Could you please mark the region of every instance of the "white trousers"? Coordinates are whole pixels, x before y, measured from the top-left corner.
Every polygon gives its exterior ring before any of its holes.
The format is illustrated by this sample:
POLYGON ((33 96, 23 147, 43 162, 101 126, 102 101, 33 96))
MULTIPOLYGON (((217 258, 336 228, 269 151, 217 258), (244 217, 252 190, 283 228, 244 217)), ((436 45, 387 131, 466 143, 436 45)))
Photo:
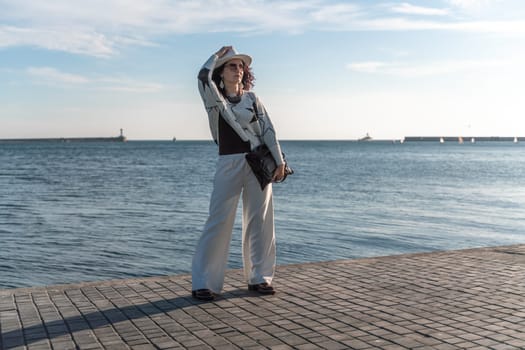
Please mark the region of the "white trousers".
POLYGON ((245 158, 245 154, 219 155, 214 181, 214 186, 210 201, 209 216, 197 245, 192 264, 192 290, 209 289, 216 293, 220 293, 223 287, 224 277, 227 265, 230 243, 239 199, 242 193, 243 208, 242 225, 242 248, 244 275, 247 283, 254 284, 265 282, 271 284, 275 269, 276 255, 272 187, 271 183, 262 191, 245 158))

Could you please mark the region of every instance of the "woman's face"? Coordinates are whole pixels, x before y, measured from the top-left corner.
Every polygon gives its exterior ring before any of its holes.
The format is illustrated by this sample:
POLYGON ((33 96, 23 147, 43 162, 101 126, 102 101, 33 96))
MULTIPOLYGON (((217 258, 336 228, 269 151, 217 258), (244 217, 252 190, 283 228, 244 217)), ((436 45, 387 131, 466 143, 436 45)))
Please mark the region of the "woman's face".
POLYGON ((238 59, 233 59, 225 63, 223 73, 222 75, 224 83, 237 84, 241 83, 244 73, 244 64, 242 60, 238 59))

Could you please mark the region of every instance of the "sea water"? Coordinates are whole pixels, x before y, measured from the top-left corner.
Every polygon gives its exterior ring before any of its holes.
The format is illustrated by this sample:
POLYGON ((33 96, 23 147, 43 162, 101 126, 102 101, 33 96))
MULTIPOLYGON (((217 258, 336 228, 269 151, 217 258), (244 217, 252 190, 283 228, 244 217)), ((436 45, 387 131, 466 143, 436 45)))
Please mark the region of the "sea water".
MULTIPOLYGON (((0 143, 0 288, 9 288, 95 280, 189 273, 195 245, 206 219, 217 153, 216 145, 207 141, 132 141, 124 143, 0 143)), ((273 185, 277 242, 277 264, 284 264, 377 256, 406 253, 525 243, 525 144, 508 142, 448 143, 414 142, 282 141, 282 147, 295 173, 283 183, 273 185)), ((239 208, 229 256, 229 268, 242 267, 240 235, 241 216, 239 208)))

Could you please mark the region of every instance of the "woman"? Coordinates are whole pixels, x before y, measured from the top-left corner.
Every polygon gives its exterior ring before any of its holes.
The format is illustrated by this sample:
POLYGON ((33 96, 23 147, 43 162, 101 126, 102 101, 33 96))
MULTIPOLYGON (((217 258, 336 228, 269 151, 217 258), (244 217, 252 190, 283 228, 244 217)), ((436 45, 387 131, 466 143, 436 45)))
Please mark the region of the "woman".
POLYGON ((254 78, 249 66, 252 60, 250 56, 238 53, 230 46, 224 46, 207 60, 198 75, 199 90, 207 112, 212 136, 219 149, 219 154, 214 181, 214 186, 210 201, 209 216, 197 245, 192 264, 192 297, 201 300, 212 300, 222 290, 234 220, 239 199, 242 192, 243 210, 242 243, 244 273, 249 290, 264 294, 276 293, 271 285, 275 269, 275 242, 272 195, 272 187, 270 183, 263 191, 246 161, 245 154, 263 142, 268 146, 278 165, 272 180, 279 181, 284 177, 285 167, 280 147, 272 124, 264 107, 255 95, 248 91, 253 84, 254 78))

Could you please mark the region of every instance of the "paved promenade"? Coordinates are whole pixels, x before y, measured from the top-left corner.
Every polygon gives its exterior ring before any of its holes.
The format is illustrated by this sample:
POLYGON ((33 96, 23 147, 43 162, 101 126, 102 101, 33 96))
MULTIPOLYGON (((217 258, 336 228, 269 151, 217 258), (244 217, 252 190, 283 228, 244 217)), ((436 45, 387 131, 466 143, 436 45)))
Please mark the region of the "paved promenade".
POLYGON ((213 303, 196 302, 190 298, 190 277, 186 275, 77 284, 39 288, 0 290, 0 325, 2 349, 238 349, 525 349, 525 245, 419 254, 283 266, 279 267, 274 284, 278 292, 273 296, 262 297, 248 292, 240 271, 234 270, 227 273, 225 292, 213 303))

